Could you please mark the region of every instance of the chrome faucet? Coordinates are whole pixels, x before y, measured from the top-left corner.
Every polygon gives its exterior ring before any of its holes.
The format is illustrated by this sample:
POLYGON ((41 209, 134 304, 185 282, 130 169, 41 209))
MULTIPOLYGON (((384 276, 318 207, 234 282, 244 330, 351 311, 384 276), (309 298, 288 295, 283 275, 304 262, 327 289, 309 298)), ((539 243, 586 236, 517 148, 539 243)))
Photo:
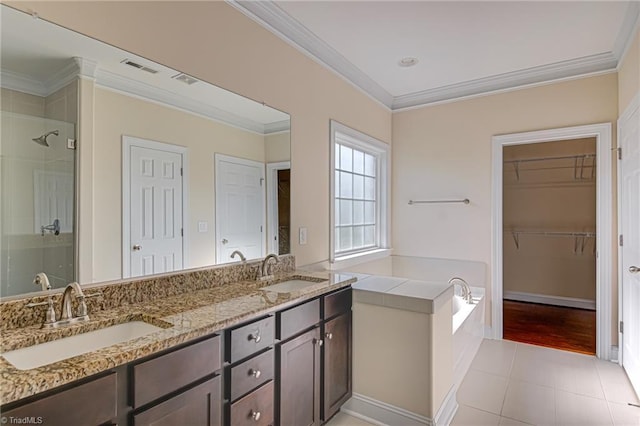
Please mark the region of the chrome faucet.
POLYGON ((246 261, 246 257, 238 250, 236 250, 232 252, 230 256, 233 260, 237 254, 240 258, 241 262, 245 262, 246 261))
POLYGON ((44 305, 47 305, 45 320, 42 326, 44 328, 54 328, 75 323, 89 320, 86 302, 85 301, 86 298, 101 297, 103 293, 99 292, 85 295, 80 285, 76 282, 72 282, 66 286, 63 294, 62 301, 61 315, 60 319, 56 321, 56 314, 53 305, 53 299, 51 294, 48 295, 46 302, 30 303, 24 306, 31 308, 44 305), (72 308, 72 293, 75 292, 79 301, 76 316, 73 315, 72 308))
POLYGON ((61 314, 61 319, 57 322, 61 325, 68 324, 75 322, 84 321, 89 319, 87 312, 87 307, 85 301, 85 296, 80 285, 76 282, 72 282, 66 286, 63 294, 61 314), (74 317, 72 311, 72 299, 71 293, 76 292, 76 296, 79 300, 79 304, 77 312, 77 316, 74 317))
POLYGON ((268 254, 262 262, 259 277, 261 280, 272 278, 272 268, 270 260, 274 259, 276 264, 280 261, 276 254, 268 254))
POLYGON ((468 284, 464 279, 457 277, 452 277, 448 282, 449 284, 453 284, 454 286, 457 284, 461 287, 462 291, 462 296, 466 303, 471 304, 473 303, 472 295, 471 294, 471 290, 468 284))

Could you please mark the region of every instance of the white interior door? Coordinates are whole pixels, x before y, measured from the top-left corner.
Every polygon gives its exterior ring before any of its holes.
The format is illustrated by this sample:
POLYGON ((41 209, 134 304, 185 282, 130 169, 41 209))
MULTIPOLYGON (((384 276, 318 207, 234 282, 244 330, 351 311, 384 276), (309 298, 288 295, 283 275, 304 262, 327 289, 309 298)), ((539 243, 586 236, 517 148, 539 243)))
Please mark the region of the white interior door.
POLYGON ((217 263, 226 263, 232 261, 230 254, 235 250, 240 250, 248 260, 264 256, 265 202, 264 177, 264 164, 258 162, 216 154, 215 158, 216 242, 216 253, 217 263))
POLYGON ((130 197, 129 210, 130 226, 129 242, 128 247, 130 258, 130 276, 134 277, 183 269, 183 237, 182 233, 183 215, 182 154, 132 145, 129 147, 130 161, 130 197))
POLYGON ((635 109, 628 115, 621 119, 620 126, 620 146, 622 150, 622 157, 619 163, 620 169, 620 225, 623 238, 623 244, 621 248, 622 318, 624 329, 622 336, 622 363, 637 393, 640 394, 640 134, 639 130, 640 116, 637 103, 635 109))

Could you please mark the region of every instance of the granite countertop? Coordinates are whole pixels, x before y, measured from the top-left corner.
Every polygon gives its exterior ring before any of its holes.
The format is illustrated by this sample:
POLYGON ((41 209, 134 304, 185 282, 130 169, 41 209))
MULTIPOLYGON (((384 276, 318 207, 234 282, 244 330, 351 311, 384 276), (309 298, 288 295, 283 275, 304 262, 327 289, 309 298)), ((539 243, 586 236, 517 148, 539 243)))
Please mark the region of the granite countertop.
POLYGON ((87 322, 55 329, 43 329, 38 326, 31 326, 9 330, 4 330, 0 339, 1 351, 5 352, 133 320, 141 320, 164 328, 148 335, 44 366, 28 370, 19 370, 0 356, 0 404, 7 404, 110 369, 243 322, 258 316, 276 311, 328 292, 350 285, 356 281, 355 274, 320 272, 294 271, 281 274, 269 281, 242 281, 182 294, 146 303, 130 304, 103 311, 89 312, 91 319, 87 322), (311 277, 315 283, 302 289, 287 293, 278 293, 260 289, 266 286, 297 277, 311 277))

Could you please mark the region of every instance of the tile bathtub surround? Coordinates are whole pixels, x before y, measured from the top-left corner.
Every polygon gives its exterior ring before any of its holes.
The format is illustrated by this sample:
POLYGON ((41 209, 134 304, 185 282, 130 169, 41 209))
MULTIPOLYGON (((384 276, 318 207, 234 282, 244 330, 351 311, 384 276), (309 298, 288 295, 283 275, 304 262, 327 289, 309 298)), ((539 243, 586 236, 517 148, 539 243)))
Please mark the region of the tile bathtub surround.
MULTIPOLYGON (((86 295, 94 293, 103 293, 100 297, 90 298, 86 300, 90 316, 101 310, 108 310, 124 305, 139 303, 144 303, 240 281, 255 280, 262 262, 257 260, 244 263, 235 263, 188 271, 152 278, 139 278, 103 284, 83 285, 83 291, 86 295)), ((34 296, 0 302, 0 331, 31 326, 41 325, 45 319, 46 306, 41 306, 30 308, 26 304, 43 302, 47 301, 47 296, 40 294, 34 296)), ((295 255, 283 255, 273 269, 275 275, 286 274, 295 270, 295 255)), ((58 289, 53 296, 54 307, 56 311, 56 318, 60 317, 63 289, 58 289)))
POLYGON ((1 345, 4 351, 28 346, 32 344, 51 340, 51 336, 62 337, 56 333, 67 335, 88 331, 86 327, 100 328, 134 319, 141 319, 166 328, 145 336, 30 370, 18 370, 0 356, 0 404, 6 404, 96 374, 200 337, 205 336, 256 317, 270 313, 352 284, 357 279, 346 274, 314 273, 292 271, 280 275, 279 280, 302 276, 314 278, 310 287, 288 293, 276 293, 259 289, 273 282, 261 282, 254 279, 219 285, 200 290, 191 291, 148 302, 133 303, 97 312, 88 323, 65 327, 58 330, 44 330, 36 325, 18 329, 5 330, 0 337, 1 345))

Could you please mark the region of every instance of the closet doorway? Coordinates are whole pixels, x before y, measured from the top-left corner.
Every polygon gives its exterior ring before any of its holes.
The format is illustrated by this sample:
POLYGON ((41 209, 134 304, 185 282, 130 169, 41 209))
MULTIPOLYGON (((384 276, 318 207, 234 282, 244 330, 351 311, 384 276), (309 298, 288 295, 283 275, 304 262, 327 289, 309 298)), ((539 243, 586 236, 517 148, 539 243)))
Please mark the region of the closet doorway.
POLYGON ((596 138, 586 138, 507 146, 503 147, 503 339, 590 354, 596 354, 596 138))
MULTIPOLYGON (((492 216, 491 336, 496 339, 502 339, 504 328, 504 296, 506 291, 508 299, 519 298, 518 302, 531 303, 523 310, 529 313, 534 303, 553 308, 557 306, 550 303, 550 299, 556 302, 571 303, 574 308, 592 312, 593 293, 580 295, 565 292, 550 298, 545 295, 543 287, 552 279, 544 275, 540 262, 545 263, 528 250, 538 250, 539 257, 564 247, 568 250, 563 261, 546 261, 560 269, 572 263, 565 259, 572 256, 584 258, 574 260, 595 263, 595 278, 595 352, 597 357, 609 360, 617 356, 612 346, 613 323, 612 283, 614 243, 612 228, 613 203, 612 198, 612 180, 611 123, 598 124, 494 136, 492 140, 492 216), (560 210, 555 206, 539 209, 539 202, 525 197, 525 208, 520 221, 503 221, 503 211, 511 211, 503 208, 504 189, 526 179, 525 174, 538 172, 523 172, 523 168, 559 167, 570 167, 566 165, 540 164, 546 160, 537 161, 537 157, 558 156, 575 156, 582 153, 559 153, 539 155, 536 145, 554 142, 566 142, 595 140, 595 166, 590 163, 591 158, 574 158, 569 170, 571 178, 579 182, 570 184, 579 187, 595 186, 595 229, 590 229, 582 219, 574 219, 552 226, 550 221, 553 211, 560 210), (503 156, 513 154, 503 148, 520 145, 532 145, 532 152, 526 152, 527 156, 519 159, 536 160, 527 162, 504 163, 517 158, 503 156), (533 287, 512 287, 505 279, 510 280, 515 272, 523 274, 526 286, 531 284, 528 277, 537 277, 537 285, 533 287), (520 259, 513 273, 505 263, 515 256, 524 254, 532 258, 528 260, 520 259), (540 209, 542 214, 537 220, 530 219, 532 211, 540 209), (595 184, 585 182, 591 179, 591 172, 594 176, 595 184), (504 182, 509 171, 512 175, 504 182), (551 247, 541 249, 545 243, 551 247)), ((522 191, 529 190, 526 186, 539 186, 538 191, 557 184, 557 177, 550 177, 547 181, 525 184, 522 191)), ((550 322, 571 323, 565 317, 550 322)), ((562 285, 570 278, 554 280, 562 285)), ((539 335, 549 332, 542 329, 532 334, 539 335)), ((564 197, 555 197, 556 202, 564 201, 564 197)), ((580 271, 581 276, 588 275, 587 271, 580 271)), ((575 330, 577 325, 568 325, 575 330)))

